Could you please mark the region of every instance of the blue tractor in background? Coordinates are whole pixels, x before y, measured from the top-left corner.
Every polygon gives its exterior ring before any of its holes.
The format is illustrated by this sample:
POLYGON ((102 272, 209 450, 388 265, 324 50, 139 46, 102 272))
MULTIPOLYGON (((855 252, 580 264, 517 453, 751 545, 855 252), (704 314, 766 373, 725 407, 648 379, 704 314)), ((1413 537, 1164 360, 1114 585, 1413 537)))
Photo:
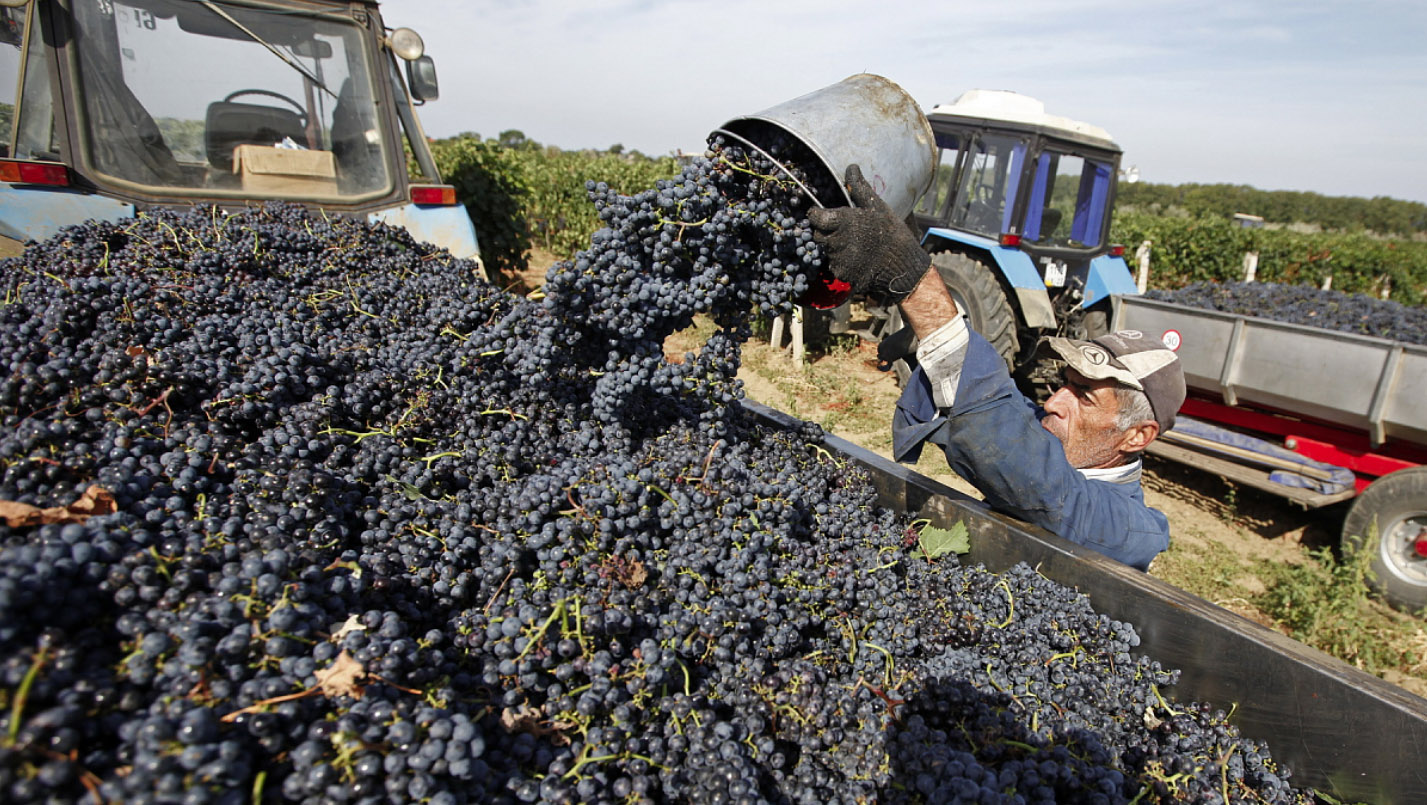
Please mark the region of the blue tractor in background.
MULTIPOLYGON (((1027 396, 1043 395, 1056 381, 1058 367, 1038 353, 1037 344, 1042 336, 1091 338, 1109 331, 1111 294, 1137 294, 1137 286, 1123 258, 1123 247, 1108 242, 1121 150, 1100 127, 1047 114, 1041 101, 1008 91, 970 90, 948 105, 936 106, 928 116, 941 155, 933 182, 911 214, 933 263, 970 325, 996 347, 1027 396)), ((872 309, 874 338, 889 336, 903 326, 897 309, 872 309)))

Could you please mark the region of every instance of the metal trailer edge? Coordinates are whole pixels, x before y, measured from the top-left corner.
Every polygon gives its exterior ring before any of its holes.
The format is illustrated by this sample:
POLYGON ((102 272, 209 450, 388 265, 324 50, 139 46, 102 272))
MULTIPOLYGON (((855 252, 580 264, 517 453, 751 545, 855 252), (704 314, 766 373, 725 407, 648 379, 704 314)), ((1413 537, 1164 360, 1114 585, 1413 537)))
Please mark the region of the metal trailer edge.
MULTIPOLYGON (((1325 654, 1159 580, 1036 527, 992 512, 978 501, 840 438, 828 435, 825 447, 865 468, 878 492, 879 504, 948 526, 962 520, 969 529, 972 550, 962 560, 999 572, 1024 561, 1049 578, 1084 593, 1098 613, 1133 624, 1142 640, 1138 652, 1182 674, 1170 693, 1179 701, 1205 702, 1228 713, 1245 737, 1265 742, 1275 759, 1292 771, 1292 784, 1313 787, 1346 802, 1427 803, 1427 768, 1418 761, 1427 754, 1427 701, 1325 654)), ((797 423, 792 416, 747 400, 744 406, 770 423, 787 426, 797 423)))
POLYGON ((1181 360, 1189 389, 1221 396, 1225 405, 1255 404, 1367 433, 1374 448, 1391 439, 1427 447, 1427 408, 1420 404, 1427 395, 1427 347, 1356 333, 1348 333, 1239 314, 1194 308, 1136 296, 1113 295, 1114 329, 1138 329, 1157 337, 1172 330, 1182 342, 1181 360))

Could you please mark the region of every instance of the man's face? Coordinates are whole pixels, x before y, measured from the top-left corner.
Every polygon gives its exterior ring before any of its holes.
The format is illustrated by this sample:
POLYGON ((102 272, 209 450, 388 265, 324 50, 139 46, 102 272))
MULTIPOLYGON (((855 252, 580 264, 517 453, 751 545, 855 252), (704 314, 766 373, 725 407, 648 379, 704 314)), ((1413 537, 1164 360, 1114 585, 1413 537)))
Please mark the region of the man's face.
POLYGON ((1043 405, 1046 415, 1041 421, 1042 426, 1061 440, 1069 463, 1078 470, 1114 466, 1122 462, 1121 444, 1125 435, 1116 425, 1119 405, 1114 390, 1115 380, 1089 380, 1072 368, 1066 367, 1065 384, 1043 405))

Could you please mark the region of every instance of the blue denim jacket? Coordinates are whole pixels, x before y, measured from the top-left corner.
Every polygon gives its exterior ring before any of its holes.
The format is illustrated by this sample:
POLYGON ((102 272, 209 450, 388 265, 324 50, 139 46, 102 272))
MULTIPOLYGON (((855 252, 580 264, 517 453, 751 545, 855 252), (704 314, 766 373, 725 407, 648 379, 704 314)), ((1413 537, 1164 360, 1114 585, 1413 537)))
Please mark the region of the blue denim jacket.
POLYGON ((927 441, 942 447, 951 468, 982 492, 991 508, 1042 527, 1066 539, 1091 548, 1135 568, 1146 570, 1154 557, 1169 546, 1169 529, 1166 515, 1146 505, 1138 478, 1120 484, 1087 478, 1067 462, 1061 441, 1039 424, 1042 411, 1017 391, 999 354, 980 336, 972 331, 952 408, 940 412, 934 403, 930 385, 921 367, 916 368, 898 402, 893 423, 894 458, 901 462, 915 463, 927 441))

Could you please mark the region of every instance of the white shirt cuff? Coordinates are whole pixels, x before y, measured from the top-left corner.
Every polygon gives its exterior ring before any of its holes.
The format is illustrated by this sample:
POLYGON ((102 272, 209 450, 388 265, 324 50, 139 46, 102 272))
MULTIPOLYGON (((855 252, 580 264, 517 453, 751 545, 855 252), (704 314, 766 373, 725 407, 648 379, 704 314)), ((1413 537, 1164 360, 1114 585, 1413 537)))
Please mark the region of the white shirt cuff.
POLYGON ((923 340, 917 350, 917 358, 931 386, 934 402, 939 409, 947 409, 953 405, 969 341, 969 331, 963 316, 958 316, 936 330, 923 340))

